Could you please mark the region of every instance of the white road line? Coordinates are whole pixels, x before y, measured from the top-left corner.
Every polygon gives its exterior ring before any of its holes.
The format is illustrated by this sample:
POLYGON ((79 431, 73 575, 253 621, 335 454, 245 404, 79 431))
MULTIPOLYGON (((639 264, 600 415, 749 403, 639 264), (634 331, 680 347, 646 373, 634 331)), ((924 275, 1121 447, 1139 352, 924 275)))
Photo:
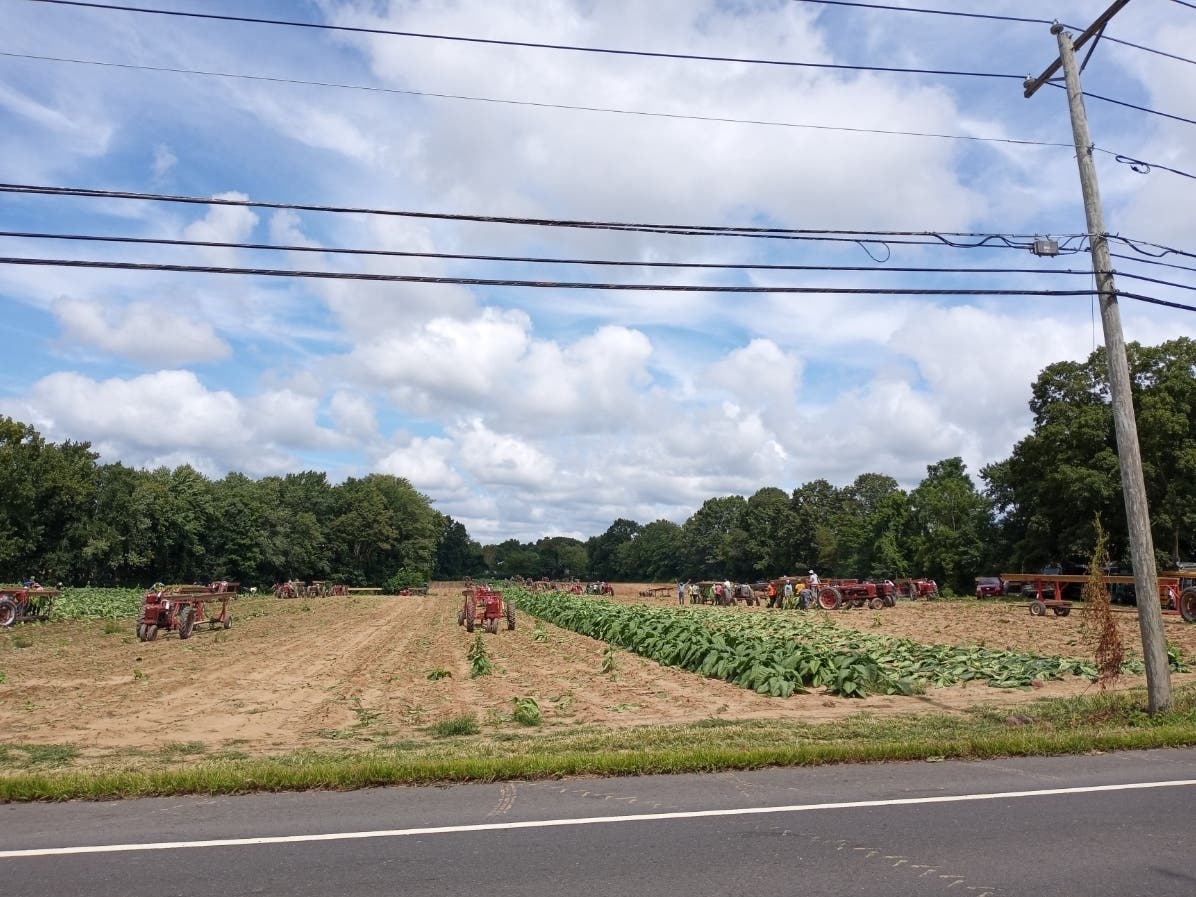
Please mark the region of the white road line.
POLYGON ((0 859, 183 849, 266 845, 387 838, 603 824, 713 818, 865 808, 924 805, 973 801, 984 801, 1194 786, 1194 779, 1037 790, 811 804, 673 812, 650 814, 574 818, 351 832, 164 842, 137 843, 27 849, 0 850, 0 859))

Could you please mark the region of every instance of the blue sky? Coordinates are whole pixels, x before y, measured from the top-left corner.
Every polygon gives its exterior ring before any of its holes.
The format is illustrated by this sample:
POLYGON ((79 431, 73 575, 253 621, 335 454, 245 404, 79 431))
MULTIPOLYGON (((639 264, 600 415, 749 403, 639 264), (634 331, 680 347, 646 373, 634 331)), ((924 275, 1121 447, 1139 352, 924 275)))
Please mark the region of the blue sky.
MULTIPOLYGON (((616 517, 684 519, 707 497, 880 471, 915 485, 929 463, 960 454, 972 470, 1005 456, 1029 427, 1029 384, 1048 362, 1085 357, 1102 338, 1089 297, 924 297, 568 291, 0 266, 0 328, 8 348, 0 382, 0 412, 32 423, 50 438, 90 440, 105 459, 150 466, 189 463, 211 475, 325 469, 335 479, 377 471, 405 476, 481 540, 598 533, 616 517)), ((0 57, 0 179, 9 182, 303 203, 528 217, 879 230, 1075 233, 1085 230, 1073 150, 632 116, 0 57)), ((807 124, 1071 142, 1063 91, 1051 87, 1026 101, 1018 81, 852 72, 575 53, 187 19, 0 0, 0 52, 330 82, 404 91, 807 124)), ((156 7, 493 38, 727 56, 1038 74, 1057 50, 1045 26, 846 8, 792 0, 393 2, 152 0, 156 7)), ((473 223, 0 194, 0 229, 454 253, 730 263, 873 265, 859 246, 504 226, 473 223)), ((0 238, 1 255, 530 279, 722 284, 1085 289, 1088 279, 1070 276, 883 274, 885 266, 1085 268, 1087 256, 1042 261, 1021 250, 957 250, 893 245, 881 272, 817 273, 544 266, 0 238)), ((1196 181, 1157 170, 1145 176, 1098 154, 1108 230, 1194 251, 1196 181)), ((1196 119, 1196 66, 1103 42, 1083 75, 1088 90, 1196 119)), ((1099 148, 1196 172, 1196 127, 1090 100, 1091 131, 1099 148)), ((1196 11, 1162 0, 1135 0, 1111 24, 1110 35, 1189 57, 1196 42, 1196 11)), ((1089 23, 1107 2, 925 2, 915 4, 1089 23)), ((1193 315, 1123 301, 1126 336, 1150 343, 1196 332, 1193 315)), ((1190 303, 1189 291, 1122 281, 1120 287, 1190 303)), ((1196 284, 1193 274, 1125 263, 1123 270, 1196 284)))

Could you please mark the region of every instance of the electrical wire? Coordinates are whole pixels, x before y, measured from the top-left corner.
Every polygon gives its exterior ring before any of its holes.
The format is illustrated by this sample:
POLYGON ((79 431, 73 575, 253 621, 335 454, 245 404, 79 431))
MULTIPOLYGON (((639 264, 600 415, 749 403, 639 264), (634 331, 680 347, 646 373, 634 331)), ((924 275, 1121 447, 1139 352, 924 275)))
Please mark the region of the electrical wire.
MULTIPOLYGON (((845 7, 853 7, 876 10, 926 14, 956 17, 970 19, 993 20, 1017 23, 1043 25, 1049 26, 1055 24, 1052 20, 993 14, 915 7, 897 6, 885 4, 861 2, 854 0, 794 0, 798 2, 845 7)), ((1102 40, 1190 64, 1196 64, 1196 60, 1186 57, 1138 44, 1130 41, 1109 36, 1105 33, 1102 40)), ((1084 29, 1069 25, 1064 25, 1069 29, 1083 32, 1084 29)))
MULTIPOLYGON (((1006 248, 1029 249, 1036 235, 971 232, 907 231, 777 228, 710 225, 662 224, 564 219, 549 219, 320 205, 134 192, 0 183, 0 193, 8 193, 131 200, 353 214, 534 226, 618 231, 690 236, 731 236, 752 238, 909 245, 943 245, 955 248, 1006 248), (977 238, 970 242, 954 238, 977 238)), ((1084 236, 1072 234, 1060 237, 1065 241, 1084 236)))
POLYGON ((827 125, 770 120, 763 120, 567 104, 473 96, 366 85, 296 79, 280 77, 104 61, 0 51, 1 57, 126 69, 320 87, 506 105, 670 119, 879 135, 900 136, 1073 149, 1073 143, 1042 141, 1025 138, 1004 138, 942 133, 827 125))
POLYGON ((1173 0, 1180 5, 1196 10, 1196 3, 1188 2, 1185 0, 1173 0))
POLYGON ((132 6, 103 4, 81 0, 28 0, 33 2, 110 11, 130 12, 241 23, 275 25, 301 28, 438 40, 465 43, 578 52, 609 55, 762 65, 786 67, 968 77, 1023 80, 1023 75, 1006 73, 908 68, 885 66, 859 65, 663 52, 511 40, 340 25, 175 10, 153 9, 132 6))
POLYGON ((1190 179, 1196 179, 1196 174, 1184 171, 1171 167, 1138 159, 1125 155, 1116 153, 1093 145, 1093 151, 1112 156, 1116 162, 1127 165, 1135 172, 1143 174, 1149 174, 1155 169, 1161 170, 1190 179))
MULTIPOLYGON (((1165 118, 1185 123, 1196 125, 1196 120, 1144 106, 1085 91, 1081 93, 1086 97, 1165 118)), ((1061 89, 1065 89, 1064 85, 1048 80, 1047 84, 1061 89)))
POLYGON ((1133 239, 1118 235, 1111 235, 1106 238, 1122 243, 1141 255, 1157 259, 1170 255, 1178 255, 1184 257, 1196 259, 1196 252, 1184 250, 1148 241, 1133 239), (1146 251, 1140 247, 1147 247, 1161 251, 1155 253, 1146 251))
POLYGON ((1021 23, 1051 25, 1053 21, 1041 19, 992 14, 890 5, 877 3, 859 2, 852 0, 795 0, 801 2, 844 7, 853 7, 880 10, 930 14, 965 18, 994 20, 1021 23))
POLYGON ((1193 272, 1196 272, 1196 266, 1189 266, 1166 262, 1155 259, 1144 258, 1118 253, 1110 252, 1111 257, 1123 260, 1130 261, 1140 264, 1193 272))
MULTIPOLYGON (((43 266, 92 269, 217 274, 364 281, 510 287, 542 289, 660 292, 759 294, 931 296, 1046 296, 1057 297, 1092 296, 1091 289, 1077 290, 829 287, 817 286, 745 286, 547 281, 384 274, 361 272, 336 272, 293 269, 271 269, 42 258, 0 257, 0 265, 43 266)), ((1196 313, 1196 307, 1135 293, 1118 292, 1118 296, 1196 313)))
POLYGON ((0 238, 61 240, 67 241, 291 252, 448 260, 560 265, 678 269, 809 271, 844 272, 971 274, 1048 274, 1089 276, 1090 271, 1052 268, 918 267, 896 267, 769 264, 743 263, 678 262, 465 254, 239 242, 208 241, 162 238, 12 231, 0 231, 0 238))
POLYGON ((920 288, 756 285, 750 286, 723 285, 589 282, 523 280, 502 278, 484 278, 325 271, 301 269, 280 269, 48 258, 18 257, 0 257, 0 265, 36 266, 188 273, 222 274, 363 281, 559 289, 661 292, 764 293, 861 295, 1004 296, 1090 296, 1091 289, 1071 290, 920 288))

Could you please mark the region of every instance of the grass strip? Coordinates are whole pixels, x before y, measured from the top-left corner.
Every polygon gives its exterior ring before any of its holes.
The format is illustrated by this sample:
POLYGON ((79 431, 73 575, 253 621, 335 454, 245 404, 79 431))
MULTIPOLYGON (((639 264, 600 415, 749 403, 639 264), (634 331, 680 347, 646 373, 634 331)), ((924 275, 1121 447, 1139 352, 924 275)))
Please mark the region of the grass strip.
POLYGON ((1017 708, 1016 722, 1008 709, 980 708, 960 717, 943 715, 879 717, 864 713, 820 726, 786 721, 710 721, 679 726, 653 726, 617 731, 590 729, 538 735, 486 734, 424 744, 407 742, 352 755, 301 752, 265 759, 202 760, 163 768, 89 772, 22 771, 0 777, 0 801, 90 800, 192 794, 210 795, 305 790, 347 790, 365 787, 542 779, 584 775, 611 776, 744 770, 775 766, 811 766, 838 763, 962 759, 1079 754, 1104 751, 1196 746, 1196 690, 1178 691, 1175 711, 1154 717, 1146 715, 1142 691, 1042 701, 1017 708))

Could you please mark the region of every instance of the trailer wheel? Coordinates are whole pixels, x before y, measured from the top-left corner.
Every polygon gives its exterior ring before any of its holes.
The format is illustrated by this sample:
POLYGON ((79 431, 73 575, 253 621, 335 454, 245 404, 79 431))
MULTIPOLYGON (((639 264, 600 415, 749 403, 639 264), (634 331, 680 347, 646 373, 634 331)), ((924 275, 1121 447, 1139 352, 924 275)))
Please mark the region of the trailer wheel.
POLYGON ((0 598, 0 627, 7 627, 12 625, 15 621, 17 615, 15 602, 8 598, 0 598))
POLYGON ((514 630, 516 625, 515 610, 514 604, 509 602, 505 602, 505 616, 507 623, 507 630, 510 631, 514 630))
POLYGON ((1189 587, 1182 592, 1179 599, 1179 608, 1180 614, 1184 621, 1190 623, 1196 623, 1196 587, 1189 587))
POLYGON ((1056 616, 1065 617, 1069 615, 1071 611, 1071 607, 1056 607, 1052 609, 1056 616))
POLYGON ((145 641, 152 641, 156 640, 158 629, 158 625, 152 624, 147 627, 145 641))
POLYGON ((179 639, 184 640, 190 638, 194 628, 195 622, 195 610, 191 607, 184 607, 179 616, 178 625, 179 639))
POLYGON ((1041 600, 1035 600, 1030 603, 1029 608, 1031 615, 1036 616, 1044 616, 1046 612, 1046 606, 1041 600))
POLYGON ((476 609, 474 599, 470 598, 465 601, 465 615, 464 624, 467 632, 473 633, 475 629, 476 609))
POLYGON ((869 603, 869 608, 876 610, 883 608, 885 605, 885 600, 881 597, 876 597, 871 599, 869 603))
POLYGON ((843 597, 841 592, 837 587, 829 586, 821 589, 818 596, 819 606, 826 610, 834 610, 840 608, 842 604, 843 597))

